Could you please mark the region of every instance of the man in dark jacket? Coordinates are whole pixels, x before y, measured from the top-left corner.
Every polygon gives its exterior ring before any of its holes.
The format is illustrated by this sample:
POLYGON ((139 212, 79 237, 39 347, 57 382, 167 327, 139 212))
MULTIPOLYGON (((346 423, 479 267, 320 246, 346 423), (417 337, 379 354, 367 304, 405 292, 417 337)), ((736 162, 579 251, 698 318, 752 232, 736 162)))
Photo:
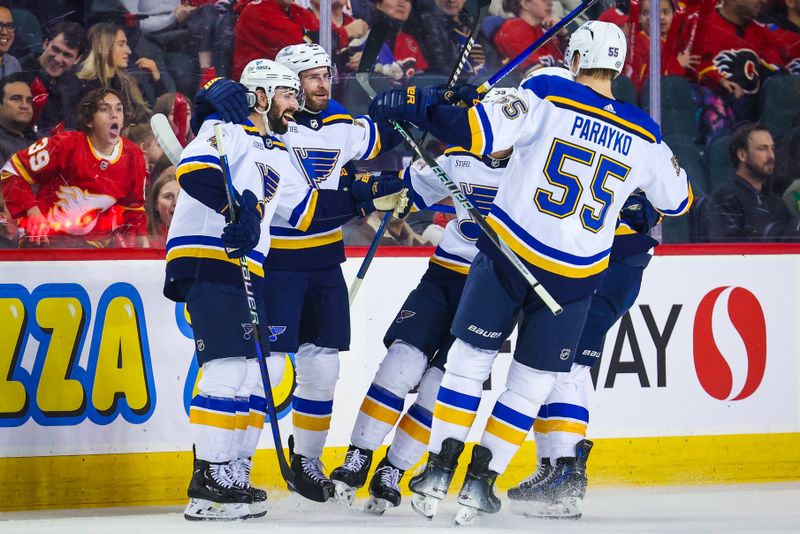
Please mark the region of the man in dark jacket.
POLYGON ((704 226, 709 241, 769 241, 789 239, 796 225, 780 196, 769 192, 768 182, 775 169, 775 147, 771 134, 766 127, 753 123, 747 123, 737 129, 730 139, 730 156, 736 170, 736 176, 713 189, 703 213, 704 226))

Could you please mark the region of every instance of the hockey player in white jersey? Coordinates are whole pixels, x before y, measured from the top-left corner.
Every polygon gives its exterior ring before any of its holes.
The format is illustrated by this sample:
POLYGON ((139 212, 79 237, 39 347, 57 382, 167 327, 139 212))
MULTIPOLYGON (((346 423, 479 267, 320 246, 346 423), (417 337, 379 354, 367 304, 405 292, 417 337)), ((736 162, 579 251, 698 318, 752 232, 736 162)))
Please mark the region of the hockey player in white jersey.
MULTIPOLYGON (((271 346, 274 353, 295 353, 296 377, 297 386, 293 396, 294 447, 291 464, 298 492, 312 500, 326 501, 334 494, 334 486, 326 475, 320 459, 330 425, 335 387, 339 372, 339 351, 349 349, 350 331, 348 294, 340 265, 345 259, 341 225, 356 214, 342 208, 341 191, 350 189, 360 202, 358 207, 359 215, 365 215, 376 208, 389 209, 402 185, 400 180, 375 177, 355 181, 351 160, 370 159, 399 141, 388 126, 378 126, 366 116, 353 118, 340 104, 330 98, 331 59, 321 46, 313 44, 297 44, 281 49, 275 60, 299 75, 305 99, 304 106, 294 114, 293 121, 279 137, 291 154, 293 162, 313 196, 308 208, 317 212, 315 223, 298 228, 296 223, 311 211, 299 211, 286 216, 279 213, 272 222, 270 231, 273 236, 269 258, 265 264, 266 277, 265 294, 267 314, 273 327, 281 331, 271 346)), ((221 110, 231 102, 210 102, 215 109, 221 110)))
MULTIPOLYGON (((418 286, 410 293, 385 335, 384 342, 388 349, 361 405, 344 463, 330 473, 340 500, 352 503, 355 491, 366 483, 374 452, 397 423, 397 430, 386 456, 380 461, 369 484, 370 499, 365 507, 368 512, 382 514, 388 506, 398 506, 401 499, 399 483, 404 473, 419 461, 427 449, 434 404, 442 377, 448 349, 453 341, 450 329, 471 263, 478 251, 474 244, 480 231, 465 209, 456 203, 456 218, 448 222, 443 235, 418 286), (406 396, 417 385, 417 399, 403 415, 406 396)), ((485 156, 477 156, 459 147, 450 147, 437 161, 482 214, 487 213, 507 167, 511 149, 485 156)), ((423 209, 449 196, 449 191, 425 163, 420 160, 403 170, 404 181, 412 194, 414 208, 423 209)), ((514 93, 514 89, 495 89, 486 97, 486 101, 500 100, 514 93)))
MULTIPOLYGON (((221 121, 214 116, 206 117, 194 141, 185 148, 176 172, 184 194, 179 197, 167 242, 167 272, 164 293, 170 299, 187 304, 197 348, 196 354, 203 373, 190 409, 190 423, 196 456, 194 474, 189 489, 190 502, 184 514, 187 519, 242 519, 266 514, 266 493, 249 485, 250 463, 264 422, 264 391, 252 336, 252 327, 239 265, 231 259, 246 254, 258 308, 263 313, 264 260, 270 247, 269 225, 275 213, 290 218, 299 212, 298 227, 308 226, 322 212, 314 209, 315 195, 298 175, 283 144, 273 135, 285 132, 292 115, 299 109, 300 81, 292 71, 270 60, 254 60, 244 69, 243 82, 252 93, 253 107, 245 123, 222 125, 240 217, 239 222, 226 224, 227 196, 213 127, 221 121)), ((267 357, 268 373, 277 382, 282 378, 284 357, 267 357)), ((349 213, 355 213, 358 203, 349 191, 340 193, 349 200, 349 213)), ((265 318, 260 324, 262 340, 271 338, 265 318)), ((360 205, 363 210, 375 205, 371 199, 360 205)))
POLYGON ((687 176, 661 138, 658 126, 639 108, 613 99, 610 83, 623 67, 626 50, 625 35, 615 25, 589 21, 572 34, 566 56, 576 82, 552 76, 540 76, 527 80, 519 87, 519 98, 504 104, 479 104, 467 110, 437 103, 435 91, 409 89, 417 98, 407 99, 405 90, 380 94, 370 106, 370 115, 377 119, 408 120, 427 129, 445 142, 468 146, 473 153, 484 154, 514 146, 509 174, 497 193, 487 221, 561 305, 564 312, 554 317, 529 287, 482 235, 478 242, 479 253, 471 268, 452 330, 455 337, 435 407, 427 462, 422 472, 410 481, 415 510, 432 518, 437 502, 445 496, 479 404, 484 380, 488 377, 501 342, 508 336, 520 311, 523 317, 505 389, 494 406, 479 444, 475 447, 458 499, 460 506, 456 521, 467 524, 480 512, 497 513, 501 504, 493 490, 495 479, 502 474, 533 424, 534 418, 560 376, 569 371, 593 293, 607 268, 616 220, 625 199, 637 188, 643 189, 654 206, 666 215, 681 215, 693 200, 687 176))

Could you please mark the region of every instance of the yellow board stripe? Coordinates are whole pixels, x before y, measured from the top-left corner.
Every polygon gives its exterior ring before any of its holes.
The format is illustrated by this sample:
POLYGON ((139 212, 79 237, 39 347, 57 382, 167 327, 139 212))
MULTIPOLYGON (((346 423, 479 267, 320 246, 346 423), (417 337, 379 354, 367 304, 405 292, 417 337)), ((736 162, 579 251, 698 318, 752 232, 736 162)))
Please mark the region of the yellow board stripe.
POLYGON ((471 145, 468 151, 481 157, 485 148, 485 142, 480 119, 478 116, 476 108, 472 107, 468 112, 468 119, 471 136, 471 145))
POLYGON ((559 96, 551 95, 546 97, 546 100, 553 102, 561 103, 571 107, 583 110, 601 116, 637 132, 654 143, 658 142, 656 137, 646 129, 636 124, 626 120, 618 116, 603 109, 581 103, 577 101, 559 96))
POLYGON ((303 217, 296 228, 301 231, 306 231, 310 226, 314 216, 316 208, 318 197, 318 190, 314 189, 311 193, 305 215, 303 217))
POLYGON ((430 262, 441 266, 448 269, 465 275, 469 273, 470 266, 448 261, 435 256, 430 257, 430 262))
POLYGON ((555 419, 547 420, 536 419, 533 426, 534 431, 539 433, 560 432, 567 432, 586 436, 587 424, 572 421, 558 420, 555 419))
POLYGON ((32 185, 35 183, 19 159, 16 153, 11 156, 12 164, 25 181, 32 185))
POLYGON ((293 239, 289 239, 278 237, 272 237, 270 244, 271 248, 291 250, 317 247, 335 243, 343 239, 342 229, 339 229, 335 232, 315 237, 293 239))
POLYGON ((489 417, 484 431, 514 445, 520 445, 525 439, 527 432, 525 432, 502 422, 493 417, 489 417))
POLYGON ((236 420, 235 416, 209 412, 194 409, 190 409, 190 423, 195 424, 214 427, 229 430, 234 430, 236 425, 236 420))
POLYGON ((407 415, 405 415, 400 422, 399 429, 401 430, 415 440, 426 445, 429 443, 430 437, 430 430, 411 418, 407 415))
POLYGON ((293 425, 299 429, 313 431, 327 431, 330 427, 331 416, 321 417, 314 417, 298 413, 299 412, 293 412, 293 425))
POLYGON ((359 411, 372 418, 381 421, 393 427, 399 417, 400 413, 375 402, 371 399, 365 397, 359 411))
POLYGON ((525 246, 520 240, 493 217, 491 215, 485 220, 512 250, 530 264, 553 273, 572 278, 585 278, 603 272, 607 267, 609 259, 608 256, 593 265, 586 267, 579 267, 569 266, 552 261, 537 254, 525 246))
MULTIPOLYGON (((239 267, 239 259, 230 259, 223 250, 207 248, 180 247, 171 249, 167 255, 167 262, 175 259, 188 257, 192 258, 209 259, 226 262, 239 267)), ((264 270, 262 265, 248 258, 248 264, 251 274, 264 278, 264 270)))
POLYGON ((466 427, 471 427, 476 416, 476 412, 470 412, 450 407, 439 402, 437 402, 435 406, 433 415, 434 419, 438 419, 448 423, 466 427))

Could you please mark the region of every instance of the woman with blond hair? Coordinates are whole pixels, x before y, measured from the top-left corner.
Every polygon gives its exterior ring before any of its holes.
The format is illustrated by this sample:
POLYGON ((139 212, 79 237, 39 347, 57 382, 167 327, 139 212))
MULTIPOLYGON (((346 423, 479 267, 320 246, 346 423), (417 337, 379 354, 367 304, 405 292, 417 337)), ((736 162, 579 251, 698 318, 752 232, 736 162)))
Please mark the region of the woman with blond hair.
MULTIPOLYGON (((92 26, 88 33, 90 46, 88 54, 80 66, 77 76, 82 82, 82 89, 84 93, 100 87, 113 88, 124 96, 126 112, 128 109, 135 122, 147 121, 152 112, 136 79, 126 71, 131 53, 125 33, 121 27, 110 23, 99 23, 92 26)), ((136 61, 136 66, 150 75, 155 94, 161 94, 167 91, 157 64, 151 59, 142 57, 136 61)))

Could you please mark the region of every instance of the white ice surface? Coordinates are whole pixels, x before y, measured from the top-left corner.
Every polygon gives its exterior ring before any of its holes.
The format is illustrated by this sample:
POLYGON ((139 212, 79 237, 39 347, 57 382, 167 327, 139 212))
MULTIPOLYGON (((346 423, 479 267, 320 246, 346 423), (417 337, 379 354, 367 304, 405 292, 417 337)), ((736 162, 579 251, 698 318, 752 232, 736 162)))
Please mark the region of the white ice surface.
POLYGON ((365 501, 359 499, 351 510, 332 503, 315 504, 295 496, 274 496, 267 516, 261 519, 232 523, 206 523, 188 522, 183 519, 182 508, 170 507, 87 509, 0 513, 0 534, 72 534, 107 533, 112 534, 145 533, 194 534, 287 532, 324 534, 343 533, 408 532, 423 533, 459 530, 472 533, 507 532, 600 532, 683 533, 688 532, 723 533, 800 532, 800 483, 776 483, 774 484, 613 489, 602 488, 591 489, 583 505, 584 517, 577 521, 561 521, 526 519, 505 509, 496 515, 483 517, 470 527, 455 527, 452 523, 456 507, 454 495, 440 505, 440 512, 432 523, 421 519, 411 510, 406 496, 398 509, 389 509, 384 517, 373 517, 359 512, 365 501))

